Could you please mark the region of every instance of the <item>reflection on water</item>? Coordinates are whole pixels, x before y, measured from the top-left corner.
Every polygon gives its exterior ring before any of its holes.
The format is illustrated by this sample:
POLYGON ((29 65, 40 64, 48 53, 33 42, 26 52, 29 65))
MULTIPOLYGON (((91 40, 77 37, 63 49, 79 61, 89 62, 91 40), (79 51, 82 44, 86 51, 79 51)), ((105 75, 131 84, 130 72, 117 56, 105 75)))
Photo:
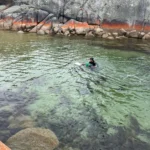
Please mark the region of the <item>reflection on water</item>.
POLYGON ((43 127, 52 129, 56 134, 62 144, 61 145, 65 144, 85 150, 110 149, 118 150, 143 149, 147 150, 150 149, 149 141, 150 135, 150 108, 150 66, 149 43, 135 40, 126 41, 101 41, 97 40, 54 38, 46 36, 37 36, 33 34, 26 34, 22 35, 15 33, 1 32, 0 47, 0 107, 0 140, 5 141, 12 135, 23 128, 35 126, 43 127), (99 66, 92 70, 83 66, 81 67, 75 65, 75 62, 87 62, 89 57, 94 57, 99 66))

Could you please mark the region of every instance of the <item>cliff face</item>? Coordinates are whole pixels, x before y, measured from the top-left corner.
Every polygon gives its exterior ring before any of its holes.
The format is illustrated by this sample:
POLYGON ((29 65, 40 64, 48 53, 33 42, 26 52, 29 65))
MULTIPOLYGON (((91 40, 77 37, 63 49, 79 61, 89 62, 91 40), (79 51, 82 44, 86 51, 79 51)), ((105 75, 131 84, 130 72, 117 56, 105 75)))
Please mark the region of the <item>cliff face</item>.
POLYGON ((25 27, 29 30, 33 29, 36 25, 42 26, 44 25, 49 27, 52 22, 66 23, 68 20, 73 19, 82 22, 86 22, 89 24, 102 26, 103 28, 114 29, 118 29, 123 28, 127 29, 146 30, 150 30, 149 22, 150 16, 150 0, 5 0, 7 1, 0 0, 0 28, 10 29, 18 29, 22 27, 25 28, 25 27))

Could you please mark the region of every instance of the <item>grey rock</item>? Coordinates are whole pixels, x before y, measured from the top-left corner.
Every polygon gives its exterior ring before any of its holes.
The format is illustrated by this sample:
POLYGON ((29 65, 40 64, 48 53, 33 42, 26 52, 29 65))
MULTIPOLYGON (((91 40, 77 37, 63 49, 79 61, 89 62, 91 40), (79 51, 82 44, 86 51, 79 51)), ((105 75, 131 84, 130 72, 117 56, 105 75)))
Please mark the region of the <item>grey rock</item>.
POLYGON ((96 35, 100 35, 104 30, 100 28, 95 28, 94 30, 96 35))
POLYGON ((85 36, 88 37, 95 37, 95 36, 92 31, 88 32, 87 32, 85 36))
POLYGON ((104 33, 102 36, 102 38, 106 38, 104 39, 108 38, 109 34, 108 33, 104 33))
POLYGON ((65 36, 70 36, 70 33, 67 29, 64 33, 65 36))
POLYGON ((0 5, 0 11, 5 9, 7 7, 4 5, 0 5))
POLYGON ((114 37, 112 36, 108 36, 107 39, 112 40, 114 40, 114 37))
MULTIPOLYGON (((124 26, 131 29, 132 26, 133 30, 136 26, 136 24, 141 24, 141 26, 143 25, 143 21, 147 19, 149 15, 150 11, 150 0, 140 1, 142 0, 108 0, 110 1, 102 0, 37 0, 14 0, 14 5, 10 7, 5 10, 2 9, 6 8, 7 7, 2 5, 9 4, 4 2, 3 2, 1 7, 0 10, 3 10, 0 14, 0 18, 2 16, 4 17, 9 14, 14 15, 13 19, 19 18, 21 22, 23 20, 27 21, 31 21, 32 20, 38 24, 44 20, 47 16, 49 14, 53 14, 53 17, 51 17, 50 21, 56 21, 64 23, 71 19, 73 19, 82 22, 87 22, 91 24, 95 24, 102 25, 103 23, 108 24, 118 24, 121 26, 119 27, 124 26)), ((123 29, 119 32, 119 36, 125 36, 127 32, 123 29)), ((27 31, 31 31, 30 30, 35 27, 26 24, 27 31)), ((130 36, 134 38, 138 36, 137 35, 136 33, 135 33, 130 36)), ((13 27, 14 29, 19 28, 21 27, 19 26, 17 27, 13 27)), ((101 36, 101 32, 96 35, 101 36)), ((148 24, 148 20, 144 22, 148 24)), ((9 28, 9 25, 5 27, 9 28)))
POLYGON ((139 36, 138 37, 138 32, 136 30, 132 30, 134 31, 130 31, 128 34, 128 37, 133 38, 138 38, 139 36))
POLYGON ((45 34, 50 34, 50 30, 45 30, 45 34))
POLYGON ((38 7, 43 10, 54 13, 57 17, 59 15, 74 19, 78 18, 81 22, 81 20, 89 22, 93 22, 98 19, 101 18, 102 22, 105 19, 110 21, 117 20, 131 25, 135 23, 135 20, 142 21, 145 19, 143 13, 146 12, 145 16, 147 16, 150 12, 149 8, 150 6, 150 0, 145 1, 145 5, 144 2, 140 0, 113 0, 109 1, 103 0, 90 0, 86 1, 80 0, 70 0, 66 1, 58 0, 60 1, 52 0, 46 0, 48 1, 42 0, 38 0, 40 1, 34 0, 15 0, 15 3, 24 3, 38 7))
POLYGON ((119 34, 117 32, 113 32, 112 34, 114 37, 118 37, 119 34))
POLYGON ((24 32, 20 30, 21 31, 16 32, 20 34, 21 34, 25 33, 24 32))
POLYGON ((85 35, 88 31, 88 30, 82 27, 80 28, 76 28, 75 30, 77 35, 85 35))
POLYGON ((53 30, 55 34, 59 32, 60 31, 60 27, 57 27, 57 26, 53 28, 53 30))
POLYGON ((115 38, 121 40, 122 39, 126 39, 128 37, 123 36, 119 36, 115 38))
POLYGON ((10 7, 2 12, 5 14, 8 14, 13 13, 20 12, 21 8, 20 6, 14 6, 10 7))
POLYGON ((138 34, 138 38, 142 39, 144 37, 145 33, 146 32, 139 32, 138 34))
POLYGON ((149 40, 150 38, 150 34, 145 34, 143 38, 145 40, 149 40))
POLYGON ((39 30, 37 33, 37 34, 42 35, 46 34, 45 33, 43 30, 39 30))
POLYGON ((120 29, 118 33, 119 36, 125 36, 127 33, 128 32, 124 29, 120 29))

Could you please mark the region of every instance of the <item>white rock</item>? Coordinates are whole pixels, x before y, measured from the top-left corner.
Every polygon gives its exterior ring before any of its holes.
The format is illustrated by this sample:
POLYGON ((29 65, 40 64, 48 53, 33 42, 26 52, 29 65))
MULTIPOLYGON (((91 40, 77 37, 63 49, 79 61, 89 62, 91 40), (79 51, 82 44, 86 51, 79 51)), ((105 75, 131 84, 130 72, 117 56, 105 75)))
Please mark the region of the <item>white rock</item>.
POLYGON ((16 33, 22 34, 25 33, 21 30, 16 33))

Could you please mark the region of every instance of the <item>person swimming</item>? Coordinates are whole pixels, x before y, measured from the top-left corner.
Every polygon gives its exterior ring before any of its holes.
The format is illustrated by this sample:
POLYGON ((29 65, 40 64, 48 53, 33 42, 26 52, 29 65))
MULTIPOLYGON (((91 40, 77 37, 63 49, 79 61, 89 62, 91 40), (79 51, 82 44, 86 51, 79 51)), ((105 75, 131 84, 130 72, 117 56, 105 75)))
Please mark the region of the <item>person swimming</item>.
POLYGON ((93 66, 96 66, 96 62, 95 62, 94 58, 90 58, 89 63, 90 64, 93 66))
POLYGON ((85 65, 87 67, 96 67, 96 63, 94 59, 95 58, 90 58, 88 63, 82 65, 85 65))

